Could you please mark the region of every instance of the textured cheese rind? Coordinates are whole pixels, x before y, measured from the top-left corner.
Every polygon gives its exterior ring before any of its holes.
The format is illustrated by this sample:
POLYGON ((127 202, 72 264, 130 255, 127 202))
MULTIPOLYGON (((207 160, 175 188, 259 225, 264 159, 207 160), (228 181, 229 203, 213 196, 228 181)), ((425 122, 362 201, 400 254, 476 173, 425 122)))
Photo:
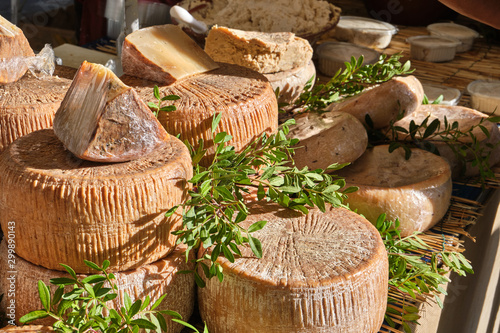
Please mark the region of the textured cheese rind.
POLYGON ((390 154, 387 145, 381 145, 369 149, 357 160, 351 165, 336 172, 337 176, 344 177, 348 186, 357 186, 360 190, 348 194, 346 201, 352 209, 363 215, 374 224, 381 213, 386 213, 388 221, 399 218, 401 234, 404 238, 416 231, 425 231, 440 221, 445 214, 450 204, 452 189, 451 171, 445 159, 426 151, 416 148, 412 150, 411 158, 406 161, 403 149, 397 149, 390 154))
POLYGON ((307 165, 311 169, 321 168, 325 169, 330 165, 336 163, 349 163, 354 161, 358 158, 365 152, 368 141, 367 133, 363 125, 360 121, 350 114, 342 112, 328 112, 323 114, 313 113, 306 113, 295 117, 296 124, 291 126, 288 137, 292 138, 296 138, 300 140, 295 151, 294 159, 296 166, 300 169, 307 165))
POLYGON ((22 326, 7 326, 3 328, 0 328, 0 332, 7 332, 26 333, 43 333, 54 332, 54 331, 51 326, 35 325, 26 325, 22 326))
POLYGON ((66 74, 68 71, 65 67, 57 66, 55 76, 48 77, 44 79, 38 79, 29 73, 20 80, 8 85, 0 86, 0 152, 4 150, 8 145, 16 139, 31 132, 38 130, 52 127, 54 116, 71 84, 70 77, 66 74), (63 77, 56 76, 61 73, 63 77))
MULTIPOLYGON (((429 116, 428 125, 435 119, 439 119, 441 124, 441 129, 444 130, 444 118, 446 118, 449 124, 458 122, 458 130, 465 133, 475 126, 472 132, 476 138, 483 155, 491 154, 487 162, 490 166, 494 165, 500 161, 500 133, 497 124, 486 120, 487 115, 476 110, 461 106, 452 106, 427 104, 419 106, 419 108, 409 115, 398 121, 394 125, 408 129, 411 121, 414 120, 417 125, 421 124, 424 119, 429 116), (489 139, 477 125, 482 121, 482 125, 489 133, 489 139), (494 145, 489 148, 488 145, 494 145)), ((448 161, 452 170, 453 178, 468 177, 479 175, 479 168, 472 165, 472 162, 468 162, 464 165, 456 155, 451 147, 439 138, 432 138, 432 142, 438 150, 440 155, 448 161)), ((468 136, 464 136, 458 142, 471 143, 471 138, 468 136)), ((471 161, 473 158, 473 154, 467 150, 466 160, 471 161)), ((454 148, 458 149, 459 143, 454 148)))
POLYGON ((63 101, 54 118, 54 132, 67 148, 78 157, 87 160, 103 162, 121 162, 135 159, 147 154, 168 139, 168 134, 147 106, 139 97, 133 88, 128 87, 121 82, 112 71, 102 65, 90 63, 84 61, 80 67, 63 101))
MULTIPOLYGON (((173 252, 166 257, 152 263, 144 265, 132 270, 114 273, 116 278, 115 282, 120 292, 115 300, 106 304, 115 310, 119 304, 124 305, 124 291, 128 294, 133 302, 138 299, 144 300, 146 296, 150 296, 152 305, 161 295, 167 295, 156 310, 172 310, 178 312, 187 322, 193 311, 195 300, 195 283, 193 274, 176 274, 181 270, 191 270, 195 267, 191 261, 186 262, 184 254, 186 246, 177 246, 173 252)), ((19 326, 19 318, 31 311, 38 310, 43 308, 39 298, 37 283, 41 279, 51 290, 52 294, 57 287, 49 283, 50 279, 61 277, 71 277, 65 272, 50 270, 33 264, 15 255, 15 303, 16 307, 15 320, 19 326)), ((7 292, 11 286, 8 279, 12 273, 2 269, 0 273, 0 294, 4 293, 4 297, 0 305, 0 311, 5 311, 10 299, 7 292)), ((0 267, 7 267, 7 243, 5 239, 0 245, 0 267)), ((171 321, 166 317, 168 332, 181 332, 184 326, 171 321)), ((51 325, 54 321, 50 318, 34 321, 35 324, 51 325)), ((87 275, 79 275, 80 280, 87 275)))
POLYGON ((16 240, 16 252, 26 260, 50 269, 63 270, 59 263, 68 264, 80 273, 87 273, 90 269, 84 265, 83 259, 99 262, 110 260, 110 271, 121 271, 152 262, 168 254, 175 245, 176 237, 170 233, 179 228, 182 222, 179 213, 169 218, 165 217, 165 212, 185 199, 188 179, 192 178, 192 167, 190 155, 185 145, 179 140, 173 137, 149 155, 130 162, 115 164, 96 163, 79 159, 64 148, 51 129, 35 131, 15 141, 0 157, 0 223, 5 231, 9 221, 16 223, 16 232, 19 236, 16 240))
POLYGON ((164 84, 170 84, 176 81, 189 76, 209 71, 218 68, 218 65, 185 33, 176 25, 168 25, 154 26, 138 30, 128 35, 125 39, 123 46, 121 59, 122 61, 123 73, 164 84))
POLYGON ((289 70, 272 74, 263 74, 269 81, 272 87, 273 91, 279 90, 278 103, 292 104, 300 95, 303 91, 306 84, 311 80, 312 84, 314 84, 314 80, 316 76, 316 69, 312 60, 311 59, 306 65, 289 70))
POLYGON ((382 323, 387 303, 388 263, 385 248, 378 232, 369 222, 360 216, 345 209, 327 207, 326 214, 312 208, 307 216, 272 204, 259 203, 252 206, 246 225, 262 220, 269 221, 265 227, 252 235, 262 241, 263 257, 257 260, 248 247, 242 249, 242 256, 235 259, 234 264, 220 256, 218 260, 224 271, 224 279, 222 283, 215 279, 208 280, 205 288, 198 288, 198 297, 200 313, 210 332, 253 332, 341 332, 345 333, 360 332, 378 332, 382 323))
POLYGON ((423 98, 423 89, 419 80, 413 76, 406 77, 395 77, 388 81, 372 88, 368 89, 356 96, 348 98, 344 101, 332 104, 328 109, 330 111, 336 111, 349 113, 353 115, 364 124, 366 124, 365 119, 368 114, 373 122, 373 128, 378 129, 389 126, 390 122, 396 119, 400 113, 407 115, 415 111, 422 102, 423 98))
POLYGON ((224 27, 214 26, 209 32, 205 42, 205 52, 213 59, 218 62, 224 62, 243 66, 257 71, 260 73, 267 74, 285 71, 304 66, 312 59, 313 49, 307 40, 301 38, 290 32, 279 32, 271 33, 252 31, 246 31, 224 27))
MULTIPOLYGON (((159 87, 161 96, 174 94, 181 98, 175 101, 165 101, 163 105, 173 104, 178 109, 174 112, 160 112, 158 119, 168 132, 174 136, 179 134, 182 141, 186 140, 197 148, 199 139, 204 139, 204 146, 207 151, 205 164, 213 159, 214 149, 211 128, 213 117, 216 113, 222 113, 222 117, 216 132, 226 132, 234 137, 228 143, 235 147, 235 151, 241 151, 254 139, 260 137, 263 132, 272 133, 276 131, 278 126, 278 107, 276 97, 272 88, 267 79, 261 74, 244 67, 230 64, 219 63, 220 67, 213 71, 192 76, 168 86, 159 87)), ((154 82, 142 80, 129 76, 121 76, 122 81, 137 90, 138 94, 146 102, 156 102, 153 94, 154 82)))

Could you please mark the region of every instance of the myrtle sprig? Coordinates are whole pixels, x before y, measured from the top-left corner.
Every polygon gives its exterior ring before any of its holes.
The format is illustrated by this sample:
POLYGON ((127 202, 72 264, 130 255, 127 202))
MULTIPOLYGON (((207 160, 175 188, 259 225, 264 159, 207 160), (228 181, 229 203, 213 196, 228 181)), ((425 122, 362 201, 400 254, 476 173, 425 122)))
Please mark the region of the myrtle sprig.
POLYGON ((158 117, 160 111, 167 112, 171 112, 176 110, 176 106, 175 105, 161 106, 162 102, 168 100, 176 100, 180 99, 180 97, 176 95, 167 95, 163 97, 160 97, 159 88, 155 85, 153 90, 154 96, 157 100, 156 104, 152 102, 148 102, 148 106, 152 111, 156 118, 157 117, 158 117))
MULTIPOLYGON (((327 173, 323 169, 310 170, 306 167, 300 170, 293 165, 293 147, 299 140, 287 138, 289 127, 295 120, 289 120, 282 125, 276 134, 264 134, 250 144, 242 152, 236 152, 233 146, 226 144, 233 138, 225 132, 215 132, 222 115, 218 114, 213 120, 212 127, 215 149, 215 155, 210 166, 205 167, 198 164, 206 152, 200 140, 197 150, 189 145, 194 165, 194 175, 190 182, 193 186, 189 193, 189 198, 183 205, 183 229, 174 233, 179 236, 178 242, 187 243, 188 251, 212 247, 211 255, 206 254, 196 262, 197 267, 201 267, 207 278, 216 277, 222 281, 223 277, 222 269, 216 261, 220 254, 224 255, 229 261, 234 262, 235 256, 241 255, 238 246, 248 244, 257 258, 262 257, 262 247, 260 241, 251 234, 263 228, 267 221, 258 221, 246 229, 239 224, 247 218, 249 211, 247 204, 249 196, 256 195, 256 200, 265 200, 307 214, 309 208, 316 206, 325 212, 325 202, 337 206, 344 206, 343 201, 347 193, 356 190, 352 187, 345 189, 345 181, 327 173)), ((199 286, 206 285, 196 269, 194 269, 195 279, 199 286)), ((345 165, 333 165, 328 168, 329 172, 345 165)), ((167 212, 167 216, 172 214, 177 210, 178 205, 167 212)))
MULTIPOLYGON (((439 306, 443 306, 438 294, 446 295, 446 291, 440 286, 450 281, 445 275, 451 271, 463 276, 474 271, 467 259, 459 252, 443 251, 435 252, 422 239, 418 233, 402 238, 399 230, 399 221, 386 221, 386 214, 381 214, 376 223, 376 227, 382 238, 388 254, 389 266, 389 286, 396 290, 404 296, 415 300, 418 294, 427 299, 435 299, 439 306), (420 255, 421 249, 429 254, 425 256, 420 255)), ((417 307, 410 305, 406 305, 401 309, 391 305, 397 303, 389 297, 385 319, 392 328, 396 325, 391 318, 392 313, 402 318, 403 329, 407 332, 412 333, 407 323, 416 322, 420 318, 417 307)))
POLYGON ((404 75, 412 73, 411 65, 409 61, 402 64, 399 60, 403 55, 400 53, 388 57, 383 53, 375 64, 371 64, 363 65, 364 58, 361 55, 358 59, 351 57, 351 62, 345 62, 346 68, 342 71, 340 68, 333 77, 325 84, 317 84, 312 87, 313 82, 313 78, 304 86, 304 91, 296 101, 294 106, 302 108, 305 111, 324 112, 327 106, 344 98, 358 94, 370 85, 382 83, 389 80, 396 75, 404 75))
POLYGON ((39 319, 45 318, 50 316, 56 320, 53 326, 56 332, 77 332, 136 333, 141 329, 164 332, 168 329, 164 315, 171 316, 172 320, 198 331, 188 323, 184 322, 178 312, 167 310, 156 310, 166 296, 165 294, 151 304, 151 299, 149 295, 143 300, 132 301, 129 295, 125 292, 122 306, 118 309, 111 308, 107 305, 119 295, 119 289, 115 282, 115 275, 106 271, 109 266, 110 262, 106 259, 101 266, 89 261, 85 261, 85 265, 101 273, 80 279, 71 267, 61 264, 71 277, 51 278, 50 283, 58 287, 52 295, 48 286, 42 280, 38 281, 38 291, 43 308, 29 313, 20 318, 20 322, 24 324, 39 319))

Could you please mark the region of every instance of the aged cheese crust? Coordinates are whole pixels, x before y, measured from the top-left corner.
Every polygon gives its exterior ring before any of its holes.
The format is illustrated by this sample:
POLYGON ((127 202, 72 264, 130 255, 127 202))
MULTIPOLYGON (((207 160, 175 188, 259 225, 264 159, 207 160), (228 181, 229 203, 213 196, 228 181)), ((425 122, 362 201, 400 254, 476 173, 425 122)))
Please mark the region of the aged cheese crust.
POLYGON ((413 76, 395 77, 388 81, 365 91, 358 95, 347 99, 342 102, 333 104, 329 107, 329 111, 337 111, 349 113, 353 115, 366 125, 365 119, 367 115, 372 119, 374 129, 378 129, 389 126, 390 122, 396 119, 401 112, 406 116, 416 110, 419 105, 421 105, 423 98, 423 88, 419 80, 413 76))
MULTIPOLYGON (((476 110, 460 106, 456 106, 436 105, 430 104, 428 105, 422 105, 412 113, 395 123, 394 125, 408 129, 409 125, 412 120, 417 124, 421 124, 424 119, 429 116, 428 125, 435 119, 439 119, 441 124, 441 129, 444 129, 444 118, 446 118, 449 124, 458 122, 458 130, 461 132, 468 132, 473 126, 477 126, 471 132, 475 136, 483 155, 491 154, 488 160, 490 166, 494 165, 500 161, 500 132, 497 125, 485 119, 489 116, 476 110), (489 132, 489 139, 477 125, 482 121, 481 125, 489 132), (492 144, 492 148, 487 146, 492 144)), ((464 165, 449 146, 439 138, 432 138, 431 142, 435 145, 439 152, 440 156, 444 157, 450 164, 454 178, 467 177, 475 176, 479 174, 479 168, 472 165, 472 162, 468 162, 464 165)), ((470 136, 464 136, 458 141, 462 143, 472 143, 470 136)), ((473 159, 472 153, 467 151, 466 159, 469 161, 473 159)), ((458 145, 454 148, 457 149, 458 145)))
MULTIPOLYGON (((195 300, 195 283, 193 274, 176 274, 181 270, 191 270, 195 267, 191 261, 186 262, 184 254, 185 246, 179 246, 168 256, 152 263, 144 265, 136 269, 114 273, 116 278, 115 282, 120 291, 117 298, 111 302, 107 303, 111 308, 117 309, 118 305, 123 304, 124 291, 128 294, 133 302, 138 299, 144 300, 146 296, 150 296, 152 305, 161 295, 167 295, 157 310, 172 310, 178 312, 187 322, 193 311, 195 300)), ((55 286, 49 283, 50 279, 61 277, 71 277, 66 272, 54 271, 33 264, 16 255, 15 260, 16 264, 15 303, 16 307, 15 322, 20 326, 19 319, 30 311, 38 310, 43 308, 39 298, 37 284, 40 279, 51 288, 51 292, 55 292, 55 286)), ((7 306, 9 285, 9 273, 2 269, 0 273, 0 294, 4 293, 4 298, 0 306, 0 311, 5 311, 7 306)), ((7 243, 5 239, 0 245, 0 261, 1 267, 7 267, 7 243)), ((166 318, 168 332, 174 332, 178 333, 182 331, 183 326, 166 318)), ((49 317, 33 322, 39 325, 50 325, 55 321, 49 317)), ((78 278, 82 279, 87 276, 81 274, 78 278)), ((45 332, 43 331, 28 331, 32 332, 45 332)), ((15 330, 11 332, 22 332, 15 330)))
POLYGON ((16 239, 16 251, 18 255, 33 263, 50 269, 61 270, 59 263, 68 264, 78 272, 86 273, 90 270, 84 264, 84 259, 99 263, 106 259, 111 260, 110 271, 122 271, 155 261, 169 253, 175 245, 176 237, 170 233, 181 226, 181 217, 175 213, 171 218, 165 218, 165 212, 185 199, 187 182, 192 176, 191 158, 185 144, 173 137, 150 154, 134 161, 116 164, 96 163, 79 159, 65 149, 51 129, 35 131, 15 141, 0 157, 0 222, 4 231, 10 221, 15 221, 17 234, 23 236, 16 239))
POLYGON ((38 79, 29 73, 19 81, 8 85, 0 86, 0 152, 4 150, 8 145, 16 139, 31 132, 38 130, 52 127, 54 116, 62 101, 71 83, 67 68, 58 65, 54 76, 43 79, 38 79))
POLYGON ((313 49, 307 40, 295 36, 295 34, 290 32, 281 32, 269 33, 253 31, 246 31, 215 26, 209 31, 205 44, 205 51, 214 61, 230 63, 250 68, 264 74, 280 72, 285 71, 304 66, 312 59, 313 49))
POLYGON ((218 65, 186 34, 178 26, 166 24, 168 25, 154 26, 138 30, 128 35, 125 39, 122 52, 122 62, 123 72, 130 75, 168 85, 178 80, 197 74, 209 71, 218 68, 218 65))
POLYGON ((296 124, 291 126, 288 136, 291 138, 296 138, 300 140, 295 151, 294 160, 298 168, 302 168, 307 165, 311 169, 321 168, 325 169, 330 165, 334 163, 349 163, 354 161, 362 155, 366 149, 368 142, 368 138, 367 133, 363 125, 360 121, 350 114, 342 112, 328 112, 323 114, 313 113, 306 113, 295 117, 296 124))
POLYGON ((45 333, 54 332, 54 331, 51 326, 35 325, 25 325, 23 326, 8 326, 0 329, 0 332, 6 332, 25 333, 45 333))
POLYGON ((407 236, 416 231, 425 231, 437 223, 445 214, 450 204, 452 189, 451 171, 447 162, 441 157, 420 149, 412 149, 412 154, 410 160, 405 160, 403 149, 397 149, 390 154, 386 144, 369 149, 357 160, 351 165, 336 172, 339 176, 344 177, 348 186, 357 186, 360 190, 348 194, 347 202, 351 209, 355 209, 374 224, 381 213, 386 213, 388 220, 400 219, 401 236, 407 236))
POLYGON ((378 232, 369 222, 357 214, 342 208, 328 208, 325 214, 313 208, 307 216, 272 204, 259 203, 251 207, 251 214, 244 223, 248 224, 262 220, 269 221, 263 229, 253 235, 262 242, 263 255, 261 259, 255 258, 249 248, 242 248, 242 256, 235 259, 234 264, 220 256, 218 260, 224 270, 224 279, 222 283, 215 279, 208 280, 205 288, 198 288, 198 297, 200 313, 210 332, 239 332, 243 333, 272 332, 341 332, 345 333, 360 332, 373 333, 378 331, 382 323, 387 303, 388 264, 386 251, 378 232))
POLYGON ((84 61, 80 67, 71 85, 54 118, 54 132, 67 148, 78 157, 86 160, 104 162, 121 162, 136 159, 149 153, 169 138, 168 134, 150 110, 133 89, 123 84, 112 71, 102 65, 89 63, 84 61))
MULTIPOLYGON (((192 76, 168 86, 159 87, 161 96, 174 94, 181 98, 176 101, 165 101, 164 105, 173 104, 178 108, 175 112, 160 112, 158 119, 170 135, 180 134, 181 141, 187 140, 192 146, 198 146, 199 139, 204 139, 204 147, 208 149, 205 162, 212 161, 214 152, 213 141, 211 130, 213 116, 218 113, 222 113, 222 118, 216 132, 226 132, 234 137, 229 143, 235 147, 236 151, 240 151, 252 141, 263 133, 272 133, 276 131, 278 126, 278 107, 275 94, 266 78, 261 74, 242 66, 220 63, 220 68, 213 71, 192 76)), ((146 102, 155 102, 153 91, 155 83, 129 76, 120 77, 124 83, 135 88, 142 99, 146 102)))

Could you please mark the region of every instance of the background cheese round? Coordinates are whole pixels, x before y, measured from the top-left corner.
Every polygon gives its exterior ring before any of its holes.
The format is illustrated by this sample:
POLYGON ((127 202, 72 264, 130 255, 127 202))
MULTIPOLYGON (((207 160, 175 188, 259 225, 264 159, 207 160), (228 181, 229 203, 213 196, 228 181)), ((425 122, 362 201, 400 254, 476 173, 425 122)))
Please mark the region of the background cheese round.
MULTIPOLYGON (((195 300, 195 286, 193 274, 176 274, 181 270, 191 270, 195 267, 191 261, 186 263, 184 253, 186 246, 179 246, 168 256, 153 263, 147 264, 133 270, 114 273, 116 278, 115 282, 120 290, 117 298, 108 304, 112 309, 123 304, 123 293, 127 292, 133 302, 138 299, 144 300, 146 296, 150 296, 152 305, 161 295, 168 294, 156 310, 172 310, 178 312, 187 322, 193 311, 195 300)), ((56 286, 49 283, 50 279, 58 277, 71 277, 65 272, 51 270, 32 264, 16 255, 15 260, 15 285, 16 323, 20 325, 19 318, 31 311, 42 309, 37 286, 39 279, 51 288, 51 294, 56 291, 56 286)), ((3 268, 0 272, 0 294, 5 293, 3 300, 0 304, 0 311, 5 311, 10 299, 7 292, 10 287, 9 277, 12 273, 3 268)), ((0 259, 1 267, 7 267, 7 243, 5 239, 0 245, 0 259)), ((180 332, 184 326, 167 319, 168 332, 180 332)), ((55 321, 49 317, 32 322, 36 324, 50 325, 55 321)), ((87 275, 79 275, 80 280, 87 275)))
POLYGON ((71 83, 66 74, 67 70, 63 67, 58 67, 54 76, 40 79, 29 73, 18 81, 7 85, 0 85, 0 152, 4 150, 7 146, 17 138, 37 130, 52 127, 54 116, 62 101, 71 83))
POLYGON ((164 145, 148 155, 130 162, 108 164, 85 161, 77 158, 64 148, 51 128, 34 132, 15 141, 0 157, 0 222, 4 231, 10 221, 15 222, 17 254, 26 260, 50 269, 63 270, 59 263, 65 263, 80 273, 88 273, 88 267, 84 265, 84 259, 99 263, 107 259, 111 262, 110 271, 122 271, 155 261, 167 255, 175 246, 176 237, 170 233, 179 228, 182 222, 179 213, 167 219, 164 212, 185 200, 188 179, 192 178, 192 166, 188 150, 180 140, 172 137, 164 145))
POLYGON ((345 333, 360 332, 378 332, 382 323, 387 303, 388 264, 386 251, 378 232, 368 221, 355 213, 342 208, 327 207, 326 214, 312 208, 307 216, 273 204, 259 202, 252 207, 245 225, 262 220, 269 221, 265 227, 252 235, 262 241, 263 255, 261 259, 256 258, 248 247, 242 249, 242 256, 235 259, 234 264, 220 256, 218 260, 224 271, 224 279, 222 283, 215 278, 208 281, 206 287, 197 289, 200 313, 210 333, 231 332, 247 333, 276 332, 341 332, 345 333))
POLYGON ((362 123, 352 115, 344 112, 328 112, 323 114, 313 113, 307 113, 295 116, 296 124, 291 126, 288 136, 291 138, 296 138, 300 140, 295 150, 294 160, 297 167, 300 169, 307 165, 312 170, 319 168, 325 169, 330 165, 334 163, 349 163, 354 161, 362 155, 366 149, 368 142, 368 138, 367 133, 362 123))
POLYGON ((413 149, 410 159, 406 161, 404 149, 397 149, 390 154, 387 145, 381 145, 369 149, 357 160, 351 165, 337 171, 337 175, 345 178, 347 186, 357 186, 360 190, 348 194, 347 202, 352 209, 363 215, 374 224, 381 213, 386 213, 388 221, 399 218, 401 235, 406 237, 416 231, 425 231, 437 223, 445 214, 450 204, 452 189, 451 172, 448 164, 445 159, 426 151, 417 148, 413 149))
MULTIPOLYGON (((209 72, 191 76, 177 81, 171 85, 159 87, 160 96, 176 94, 180 99, 172 102, 178 110, 171 112, 160 112, 158 118, 160 122, 171 135, 179 134, 182 141, 187 140, 192 146, 197 146, 199 139, 204 139, 204 147, 208 149, 205 162, 212 161, 214 152, 213 139, 211 131, 212 120, 215 114, 222 113, 222 118, 216 132, 226 132, 234 137, 228 143, 235 147, 236 151, 242 150, 253 140, 265 132, 272 133, 276 131, 278 126, 278 107, 276 97, 272 88, 267 79, 261 74, 247 68, 231 64, 219 63, 220 67, 209 72)), ((129 86, 133 87, 146 104, 150 102, 157 103, 153 93, 155 83, 130 76, 122 76, 121 80, 129 86)), ((170 104, 166 100, 163 105, 170 104)))

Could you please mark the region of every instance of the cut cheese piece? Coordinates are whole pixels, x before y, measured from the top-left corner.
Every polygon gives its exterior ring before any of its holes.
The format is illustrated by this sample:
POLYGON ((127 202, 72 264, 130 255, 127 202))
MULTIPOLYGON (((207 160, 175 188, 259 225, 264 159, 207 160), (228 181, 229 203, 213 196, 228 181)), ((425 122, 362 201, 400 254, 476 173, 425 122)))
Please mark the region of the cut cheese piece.
POLYGON ((168 139, 168 134, 147 106, 139 97, 133 88, 127 86, 121 82, 112 71, 102 65, 83 62, 78 71, 63 101, 54 118, 54 132, 67 148, 78 157, 87 160, 103 162, 121 162, 136 159, 149 153, 168 139))
POLYGON ((0 222, 4 231, 10 221, 15 221, 17 235, 23 236, 16 238, 16 253, 27 260, 50 269, 62 270, 58 263, 68 264, 81 274, 90 271, 84 264, 84 259, 100 263, 107 259, 111 261, 110 270, 119 271, 130 269, 158 260, 173 250, 177 237, 170 233, 180 227, 182 222, 179 213, 167 218, 164 212, 186 199, 187 180, 191 178, 193 170, 188 149, 182 142, 174 137, 148 155, 130 162, 115 164, 96 163, 79 159, 66 150, 51 128, 34 132, 16 140, 0 157, 0 212, 0 222))
POLYGON ((372 119, 374 129, 379 129, 388 126, 391 121, 395 121, 400 113, 407 115, 415 111, 422 102, 424 93, 423 88, 419 80, 415 76, 395 77, 388 81, 379 85, 366 90, 356 96, 348 98, 343 102, 331 104, 328 109, 330 111, 348 112, 358 118, 362 123, 366 124, 365 119, 367 115, 372 119))
POLYGON ((26 57, 33 57, 34 53, 29 44, 29 43, 21 29, 14 25, 3 17, 0 15, 0 85, 17 81, 25 74, 28 68, 28 64, 25 60, 26 57))
POLYGON ((128 35, 125 39, 122 52, 122 62, 123 72, 130 75, 164 84, 169 84, 186 77, 196 74, 203 73, 218 68, 218 66, 188 35, 184 33, 180 27, 166 24, 168 25, 154 26, 138 30, 128 35))
MULTIPOLYGON (((115 282, 119 290, 118 298, 106 304, 111 308, 119 309, 124 303, 124 291, 128 294, 133 302, 138 299, 144 300, 147 295, 151 298, 151 304, 166 293, 166 296, 157 310, 170 310, 178 312, 187 322, 193 311, 195 300, 195 283, 193 274, 176 274, 180 271, 195 269, 192 261, 186 262, 184 253, 186 246, 179 246, 168 256, 155 262, 141 266, 137 269, 114 273, 116 278, 115 282)), ((20 325, 19 318, 31 311, 42 309, 37 284, 40 279, 51 288, 51 294, 57 287, 49 283, 50 279, 61 277, 71 277, 65 272, 50 270, 33 264, 16 255, 11 263, 15 261, 15 272, 10 272, 5 269, 0 270, 0 294, 4 293, 4 298, 0 305, 0 311, 5 311, 12 298, 7 294, 12 280, 14 281, 15 289, 15 322, 20 325), (13 275, 15 279, 8 279, 13 275)), ((0 245, 0 267, 7 267, 8 253, 7 242, 3 241, 0 245)), ((167 332, 181 332, 184 326, 171 321, 166 315, 167 332)), ((55 320, 49 317, 32 322, 41 325, 51 325, 55 320)), ((79 275, 80 280, 87 275, 79 275)))
POLYGON ((388 145, 381 145, 369 149, 357 160, 351 165, 336 172, 337 176, 344 177, 348 186, 357 186, 360 190, 348 194, 347 202, 351 208, 363 215, 374 224, 381 213, 386 213, 388 221, 399 218, 401 233, 403 237, 411 234, 416 231, 425 231, 440 221, 447 211, 450 204, 452 189, 451 173, 448 163, 441 157, 420 149, 412 149, 411 159, 406 160, 404 149, 397 149, 389 154, 388 145))
MULTIPOLYGON (((212 120, 215 114, 221 113, 222 117, 216 132, 226 132, 234 137, 227 143, 234 146, 236 151, 240 151, 263 133, 272 133, 276 131, 278 126, 278 107, 276 97, 270 84, 262 74, 241 66, 220 63, 220 68, 210 72, 192 76, 169 86, 159 87, 161 97, 173 94, 181 98, 176 101, 165 101, 164 105, 174 104, 178 110, 174 112, 160 112, 158 119, 171 135, 180 135, 181 140, 186 140, 197 148, 199 139, 204 139, 204 146, 207 150, 206 158, 203 163, 208 163, 213 159, 214 153, 213 139, 211 130, 212 120)), ((128 85, 134 87, 145 102, 155 102, 153 91, 155 83, 128 76, 121 76, 122 81, 128 85)))
POLYGON ((313 113, 306 113, 295 116, 296 124, 290 127, 289 137, 299 139, 300 141, 295 152, 294 159, 296 166, 300 169, 307 165, 311 169, 321 168, 325 169, 330 165, 336 163, 349 163, 354 161, 358 158, 365 152, 368 142, 368 138, 367 133, 363 125, 360 121, 350 114, 342 112, 328 112, 323 114, 313 113))
POLYGON ((0 332, 6 333, 10 332, 15 333, 45 333, 54 332, 54 331, 51 326, 33 325, 25 325, 23 326, 7 326, 3 328, 0 328, 0 332))
POLYGON ((312 58, 313 50, 308 41, 300 37, 296 37, 294 33, 288 32, 281 32, 269 33, 253 31, 246 31, 215 26, 209 32, 205 44, 205 51, 210 57, 216 61, 234 64, 250 68, 264 74, 286 71, 296 68, 305 66, 312 58))
POLYGON ((66 68, 61 66, 57 66, 54 76, 43 79, 38 79, 29 73, 20 80, 14 83, 8 85, 0 86, 0 152, 7 148, 8 145, 16 139, 31 132, 38 130, 52 127, 54 116, 71 84, 71 71, 66 68))
POLYGON ((247 228, 251 223, 263 220, 268 221, 265 227, 252 235, 262 242, 263 257, 259 259, 254 256, 249 247, 241 248, 242 256, 236 258, 233 264, 223 257, 217 259, 224 271, 224 279, 221 283, 215 278, 208 281, 206 287, 197 289, 200 313, 210 332, 237 332, 241 333, 282 332, 338 332, 347 333, 358 332, 371 333, 378 332, 382 323, 387 304, 388 263, 387 254, 379 233, 367 220, 355 213, 342 208, 327 207, 325 214, 312 208, 307 216, 273 204, 260 202, 250 207, 250 214, 244 223, 247 228))
MULTIPOLYGON (((431 104, 427 105, 422 105, 411 114, 398 121, 394 125, 408 129, 412 120, 419 126, 429 115, 428 125, 435 119, 439 119, 441 125, 440 129, 444 131, 444 120, 445 116, 450 125, 457 121, 458 124, 458 131, 464 133, 469 131, 474 126, 472 133, 475 137, 478 143, 477 148, 483 158, 490 166, 494 165, 500 161, 500 132, 497 125, 485 119, 489 116, 473 109, 460 106, 456 106, 436 105, 431 104), (482 121, 482 126, 490 133, 488 138, 477 125, 482 121), (489 155, 488 159, 483 157, 489 155)), ((479 174, 479 168, 473 164, 474 156, 472 150, 466 150, 466 162, 462 159, 457 157, 454 151, 459 149, 462 143, 469 144, 473 141, 470 136, 464 136, 459 139, 457 144, 450 146, 439 137, 433 137, 429 140, 435 145, 439 152, 439 155, 445 158, 450 164, 454 178, 475 176, 479 174)), ((417 133, 417 137, 421 134, 417 133)))

